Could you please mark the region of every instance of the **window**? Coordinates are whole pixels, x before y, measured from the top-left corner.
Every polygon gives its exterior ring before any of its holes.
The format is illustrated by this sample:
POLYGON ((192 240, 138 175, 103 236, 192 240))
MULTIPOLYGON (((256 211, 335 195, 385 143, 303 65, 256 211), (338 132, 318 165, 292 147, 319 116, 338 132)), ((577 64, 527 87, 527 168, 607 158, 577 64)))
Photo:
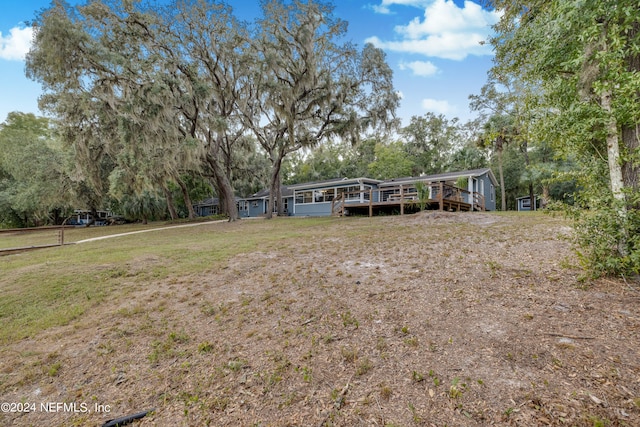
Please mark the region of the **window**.
POLYGON ((335 197, 335 190, 334 188, 328 189, 308 191, 296 192, 295 195, 295 204, 317 203, 328 202, 332 201, 335 197))
POLYGON ((316 190, 314 193, 314 198, 315 202, 329 202, 333 200, 335 196, 335 190, 336 189, 332 188, 330 189, 316 190))
POLYGON ((490 200, 493 202, 495 199, 495 190, 493 184, 491 184, 490 187, 490 200))
POLYGON ((360 200, 361 191, 360 186, 348 186, 350 187, 346 187, 338 188, 337 190, 338 194, 345 193, 347 193, 346 198, 346 200, 360 200))
POLYGON ((295 203, 297 204, 312 203, 313 201, 313 192, 311 191, 304 191, 302 192, 296 192, 295 195, 295 203))

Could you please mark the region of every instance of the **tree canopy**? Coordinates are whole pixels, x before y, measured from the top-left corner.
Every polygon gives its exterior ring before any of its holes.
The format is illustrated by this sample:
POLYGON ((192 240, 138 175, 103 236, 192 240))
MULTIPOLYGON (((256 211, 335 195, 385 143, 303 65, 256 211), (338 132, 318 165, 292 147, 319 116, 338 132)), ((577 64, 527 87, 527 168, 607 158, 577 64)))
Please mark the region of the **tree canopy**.
POLYGON ((638 194, 640 100, 640 17, 637 12, 637 2, 630 0, 607 2, 597 0, 527 1, 494 0, 493 5, 505 12, 496 26, 496 35, 491 41, 497 53, 492 75, 529 89, 528 94, 538 94, 522 106, 529 137, 549 143, 566 158, 573 158, 581 165, 575 176, 582 188, 578 202, 589 211, 578 209, 578 238, 586 264, 597 272, 640 272, 639 224, 637 215, 640 198, 638 194), (605 229, 603 233, 594 229, 605 229))
POLYGON ((399 100, 393 88, 391 71, 382 51, 368 44, 362 49, 349 43, 338 43, 348 24, 334 17, 330 3, 274 0, 261 3, 263 16, 252 25, 237 20, 230 6, 220 1, 175 0, 160 8, 146 3, 115 0, 97 0, 74 7, 58 0, 40 13, 34 24, 37 29, 33 46, 27 57, 27 75, 40 82, 45 90, 39 105, 56 118, 64 141, 74 147, 77 162, 97 200, 107 194, 118 199, 146 194, 155 188, 166 194, 170 212, 174 212, 168 190, 174 183, 181 189, 185 203, 190 195, 183 176, 197 174, 209 177, 230 220, 237 218, 234 183, 247 180, 245 160, 255 148, 250 133, 270 161, 270 188, 277 201, 282 160, 302 147, 314 146, 331 137, 348 137, 356 142, 364 132, 391 128, 395 123, 394 112, 399 100))

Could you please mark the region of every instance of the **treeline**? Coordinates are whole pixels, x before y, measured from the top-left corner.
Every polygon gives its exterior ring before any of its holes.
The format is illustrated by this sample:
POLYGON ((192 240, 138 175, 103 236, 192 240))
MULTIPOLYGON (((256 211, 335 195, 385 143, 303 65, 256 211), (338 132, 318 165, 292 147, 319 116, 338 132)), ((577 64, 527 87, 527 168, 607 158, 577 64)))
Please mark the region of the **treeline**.
MULTIPOLYGON (((261 16, 253 23, 239 21, 226 3, 201 0, 176 0, 163 5, 115 0, 101 0, 73 6, 58 1, 40 12, 34 21, 35 39, 26 59, 26 74, 41 84, 44 91, 39 103, 51 121, 13 113, 2 127, 3 141, 16 132, 46 143, 28 153, 31 146, 12 145, 20 154, 6 154, 2 223, 23 226, 53 221, 71 206, 95 210, 107 208, 136 217, 194 217, 192 202, 206 196, 211 185, 230 221, 237 218, 234 195, 248 195, 266 186, 271 190, 271 204, 280 198, 280 183, 359 175, 381 178, 486 166, 492 145, 478 146, 478 124, 464 124, 431 114, 412 118, 409 125, 401 129, 395 113, 400 98, 392 86, 392 73, 382 51, 369 44, 361 48, 345 40, 347 23, 335 17, 330 3, 274 0, 262 2, 261 16), (56 166, 40 174, 31 174, 41 154, 56 166), (11 160, 22 155, 27 164, 11 160), (47 181, 42 187, 36 183, 40 178, 47 181)), ((520 176, 505 181, 505 199, 515 197, 521 187, 520 176)))
MULTIPOLYGON (((537 144, 510 144, 500 153, 485 142, 488 137, 481 121, 462 123, 457 119, 447 119, 444 115, 427 114, 413 117, 407 126, 399 128, 394 136, 387 139, 366 138, 356 144, 340 139, 331 139, 317 145, 290 153, 283 161, 281 174, 283 185, 344 177, 366 177, 385 179, 491 167, 498 174, 500 158, 505 182, 506 209, 515 209, 516 198, 532 192, 539 196, 545 195, 546 200, 571 200, 575 187, 574 182, 555 179, 556 171, 571 171, 571 163, 555 160, 548 146, 537 144)), ((214 181, 200 171, 181 171, 177 181, 167 180, 160 186, 114 192, 120 183, 115 163, 109 168, 106 195, 99 198, 81 167, 73 144, 64 143, 54 120, 13 111, 0 126, 0 221, 3 227, 20 227, 60 223, 77 208, 92 207, 97 210, 107 209, 133 220, 187 218, 193 215, 191 203, 211 196, 214 181)), ((232 180, 233 194, 247 196, 268 186, 272 164, 264 150, 251 136, 247 136, 243 146, 245 155, 232 180)), ((498 205, 502 197, 498 194, 498 205)))
POLYGON ((490 41, 496 53, 489 80, 480 97, 473 100, 477 107, 491 112, 491 118, 485 122, 497 150, 509 144, 537 141, 546 145, 558 155, 580 166, 565 173, 572 175, 580 190, 575 193, 575 204, 568 211, 575 219, 576 241, 581 261, 595 274, 616 274, 637 279, 640 272, 640 20, 637 0, 566 0, 561 2, 492 0, 493 5, 504 12, 495 27, 495 35, 490 41), (498 101, 486 103, 487 98, 498 101))
POLYGON ((285 164, 285 183, 297 183, 343 177, 359 177, 364 176, 376 179, 386 179, 476 169, 488 167, 494 171, 497 178, 504 183, 504 195, 498 194, 497 202, 500 207, 504 199, 504 210, 516 210, 516 198, 530 195, 538 198, 542 208, 552 202, 572 203, 576 185, 573 179, 564 175, 575 167, 573 162, 557 159, 549 145, 519 141, 504 145, 499 152, 491 142, 496 139, 487 128, 485 121, 479 119, 463 123, 456 119, 448 119, 444 116, 428 113, 422 116, 413 116, 407 126, 400 128, 395 138, 389 142, 367 139, 354 146, 340 142, 328 142, 308 152, 295 153, 285 164))
POLYGON ((103 0, 72 7, 60 1, 40 12, 35 21, 35 39, 26 61, 27 76, 41 83, 45 91, 39 106, 53 117, 61 142, 71 147, 86 190, 79 194, 88 206, 102 205, 108 196, 117 199, 164 196, 172 218, 176 213, 171 200, 171 186, 178 186, 188 210, 191 205, 187 177, 200 176, 211 182, 230 221, 237 218, 233 187, 257 179, 253 163, 257 151, 269 162, 268 184, 274 197, 278 196, 283 158, 304 147, 313 147, 330 138, 348 139, 355 143, 364 135, 383 135, 395 126, 394 110, 399 102, 383 52, 369 44, 361 48, 343 41, 347 24, 334 16, 331 4, 319 2, 285 2, 278 0, 262 2, 262 15, 253 23, 240 22, 226 3, 200 0, 177 0, 161 5, 142 2, 103 0))

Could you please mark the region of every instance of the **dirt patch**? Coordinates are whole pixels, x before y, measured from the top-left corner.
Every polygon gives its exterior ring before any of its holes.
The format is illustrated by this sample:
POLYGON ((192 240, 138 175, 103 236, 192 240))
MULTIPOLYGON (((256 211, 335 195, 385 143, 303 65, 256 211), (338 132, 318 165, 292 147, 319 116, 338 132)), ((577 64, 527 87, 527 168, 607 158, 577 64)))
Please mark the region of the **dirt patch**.
MULTIPOLYGON (((401 217, 349 218, 308 229, 303 236, 244 253, 205 273, 150 282, 122 300, 82 317, 79 321, 10 346, 2 352, 0 394, 5 402, 87 402, 89 411, 47 413, 1 414, 2 425, 98 425, 108 419, 153 408, 157 410, 135 425, 385 426, 578 425, 640 425, 640 317, 638 284, 603 280, 588 284, 581 282, 569 244, 562 236, 570 231, 564 220, 547 217, 429 212, 401 217)), ((151 255, 123 264, 126 272, 163 261, 151 255)))

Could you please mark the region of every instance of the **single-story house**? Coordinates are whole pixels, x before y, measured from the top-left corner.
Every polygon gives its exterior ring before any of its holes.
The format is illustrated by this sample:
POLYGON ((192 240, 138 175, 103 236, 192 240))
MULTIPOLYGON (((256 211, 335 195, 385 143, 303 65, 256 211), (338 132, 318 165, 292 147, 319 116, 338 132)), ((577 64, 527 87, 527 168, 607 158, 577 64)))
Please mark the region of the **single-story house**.
POLYGON ((216 197, 212 197, 201 201, 193 205, 194 211, 197 216, 204 217, 214 215, 216 215, 220 213, 219 199, 216 197))
MULTIPOLYGON (((466 171, 382 180, 378 180, 364 177, 356 178, 342 178, 291 185, 282 187, 282 199, 285 211, 289 216, 319 216, 346 215, 354 213, 393 212, 402 213, 416 209, 420 205, 429 208, 438 208, 442 210, 493 211, 496 207, 495 189, 498 184, 490 168, 466 171)), ((241 218, 264 216, 268 208, 269 190, 263 190, 245 198, 237 198, 238 213, 241 218)), ((197 212, 213 212, 213 206, 207 211, 200 206, 209 206, 218 199, 210 198, 207 205, 198 204, 197 212)))
MULTIPOLYGON (((245 198, 240 198, 238 202, 238 210, 240 218, 255 217, 263 216, 267 214, 269 205, 269 196, 270 192, 268 189, 264 189, 245 198)), ((284 205, 284 211, 286 215, 292 215, 290 210, 293 205, 293 192, 289 186, 281 186, 281 194, 284 205)), ((277 212, 277 201, 275 211, 277 212)))
POLYGON ((69 217, 66 221, 66 225, 86 225, 92 223, 99 226, 101 225, 105 225, 109 223, 109 218, 113 216, 112 212, 108 210, 100 210, 96 211, 96 218, 94 218, 91 210, 85 209, 75 209, 73 215, 69 217))

